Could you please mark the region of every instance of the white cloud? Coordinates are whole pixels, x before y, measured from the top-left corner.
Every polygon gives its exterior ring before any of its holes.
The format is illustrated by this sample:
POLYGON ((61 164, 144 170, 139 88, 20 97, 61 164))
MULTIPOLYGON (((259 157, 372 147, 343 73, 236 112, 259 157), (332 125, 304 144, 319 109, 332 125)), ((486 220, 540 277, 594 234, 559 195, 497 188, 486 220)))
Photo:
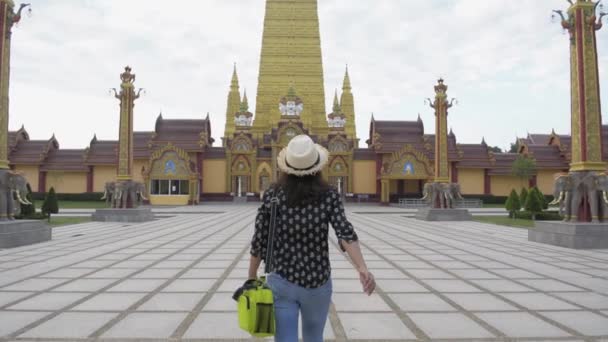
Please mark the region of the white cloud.
MULTIPOLYGON (((461 142, 479 142, 484 135, 489 144, 505 147, 517 136, 530 132, 548 132, 553 128, 562 133, 569 133, 569 83, 568 36, 562 35, 560 25, 549 21, 552 8, 566 8, 563 0, 525 0, 514 2, 466 0, 442 1, 417 1, 383 0, 369 1, 319 0, 319 10, 327 106, 330 112, 334 88, 341 88, 344 66, 348 63, 355 99, 358 133, 362 142, 367 138, 370 113, 374 112, 377 119, 415 120, 421 112, 428 133, 433 130, 431 109, 423 104, 424 98, 433 96, 433 86, 440 75, 449 86, 449 95, 460 99, 460 104, 450 112, 449 122, 461 142)), ((85 148, 95 132, 102 139, 117 139, 118 111, 117 101, 106 93, 109 88, 119 86, 118 76, 125 64, 131 65, 137 75, 136 86, 147 88, 147 94, 136 103, 135 130, 152 130, 159 111, 167 118, 196 118, 211 114, 213 135, 219 143, 225 121, 226 99, 233 63, 237 61, 241 90, 247 88, 251 109, 255 108, 255 100, 265 1, 223 0, 184 0, 172 3, 148 0, 116 0, 92 1, 55 0, 34 2, 34 16, 23 20, 13 34, 10 129, 14 130, 24 124, 33 139, 47 139, 54 131, 63 148, 85 148)), ((608 80, 608 41, 606 29, 598 32, 600 80, 608 80)), ((608 84, 603 86, 601 95, 606 109, 608 84)))

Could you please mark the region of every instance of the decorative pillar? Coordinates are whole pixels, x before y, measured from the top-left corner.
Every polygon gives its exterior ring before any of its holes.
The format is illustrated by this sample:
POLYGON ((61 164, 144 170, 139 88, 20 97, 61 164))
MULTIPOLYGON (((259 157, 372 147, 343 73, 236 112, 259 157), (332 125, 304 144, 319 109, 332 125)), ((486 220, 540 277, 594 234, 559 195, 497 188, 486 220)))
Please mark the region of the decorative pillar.
POLYGON ((434 183, 449 183, 450 181, 449 175, 448 152, 448 142, 447 144, 448 134, 447 121, 448 109, 453 106, 454 98, 450 101, 447 100, 447 86, 443 83, 444 79, 439 79, 438 84, 434 87, 436 95, 434 101, 428 100, 431 108, 435 109, 435 174, 434 183))
POLYGON ((46 191, 46 181, 47 171, 39 171, 38 178, 38 192, 43 193, 47 192, 46 191))
POLYGON ((388 179, 381 179, 381 202, 384 206, 389 204, 390 196, 390 180, 388 179))
POLYGON ((11 35, 11 31, 14 24, 20 21, 22 10, 30 4, 21 4, 17 12, 14 12, 14 2, 11 0, 0 0, 0 170, 5 169, 9 169, 8 156, 8 131, 9 109, 9 90, 10 68, 11 35))
POLYGON ((607 14, 601 12, 598 19, 596 13, 599 2, 594 2, 590 0, 575 0, 567 11, 567 19, 561 10, 553 11, 561 17, 561 24, 563 28, 569 31, 570 39, 571 91, 571 132, 572 138, 570 171, 605 171, 606 163, 602 161, 601 109, 599 89, 599 80, 596 33, 602 26, 601 18, 607 14))
POLYGON ((484 169, 484 194, 487 195, 491 195, 491 178, 489 174, 489 170, 488 169, 484 169))
POLYGON ((451 166, 451 173, 452 183, 458 183, 458 168, 456 167, 456 163, 452 163, 451 166))
POLYGON ((203 152, 198 152, 197 155, 197 168, 199 173, 198 178, 198 190, 199 198, 201 193, 202 195, 203 186, 202 182, 203 176, 203 152))
POLYGON ((115 88, 112 88, 116 98, 120 100, 120 117, 119 140, 119 153, 117 173, 117 181, 128 181, 132 180, 133 174, 133 114, 134 102, 140 95, 142 88, 135 92, 134 88, 135 74, 131 74, 131 68, 127 65, 124 72, 120 75, 121 81, 120 92, 117 92, 115 88))
POLYGON ((376 197, 381 200, 381 183, 382 169, 383 171, 382 164, 382 158, 380 154, 377 154, 376 157, 377 157, 376 162, 376 197))
POLYGON ((608 14, 601 12, 596 15, 600 3, 589 0, 569 0, 570 5, 565 16, 561 10, 554 10, 561 18, 561 26, 568 31, 570 39, 571 110, 571 160, 568 180, 572 186, 571 195, 566 197, 569 202, 565 204, 565 217, 566 221, 586 222, 608 221, 608 215, 604 212, 602 200, 606 199, 606 191, 603 197, 598 195, 598 185, 606 181, 605 171, 607 164, 602 159, 602 127, 596 32, 602 28, 602 17, 608 14))
POLYGON ((88 166, 88 169, 86 183, 86 191, 90 193, 93 192, 94 186, 94 166, 88 166))

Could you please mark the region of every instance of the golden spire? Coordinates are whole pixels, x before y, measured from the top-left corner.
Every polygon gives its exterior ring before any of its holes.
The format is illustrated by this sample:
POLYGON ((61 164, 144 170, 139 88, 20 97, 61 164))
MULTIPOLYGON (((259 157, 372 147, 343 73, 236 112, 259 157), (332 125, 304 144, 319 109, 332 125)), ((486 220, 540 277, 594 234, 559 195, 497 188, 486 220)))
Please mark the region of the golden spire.
POLYGON ((225 137, 229 137, 234 134, 235 128, 234 117, 235 113, 239 112, 241 105, 241 97, 240 95, 238 77, 236 67, 236 62, 233 68, 233 71, 231 81, 230 88, 227 100, 226 120, 224 134, 225 137))
POLYGON ((348 71, 348 66, 347 64, 344 77, 342 90, 345 91, 351 91, 351 85, 349 76, 348 71))
POLYGON ((248 100, 246 90, 244 90, 244 93, 242 101, 240 105, 240 112, 247 112, 249 109, 248 104, 248 100))
POLYGON ((351 84, 348 71, 348 66, 346 66, 342 89, 343 91, 340 98, 340 105, 342 112, 345 116, 346 120, 345 128, 345 132, 349 138, 356 139, 355 113, 354 102, 354 97, 351 91, 351 84))
POLYGON ((336 114, 340 112, 341 111, 340 107, 340 103, 339 103, 337 94, 337 90, 336 88, 333 103, 333 113, 336 114))
POLYGON ((237 92, 239 88, 239 84, 238 77, 236 67, 236 63, 234 63, 233 73, 232 76, 230 88, 232 92, 232 90, 237 90, 237 92))

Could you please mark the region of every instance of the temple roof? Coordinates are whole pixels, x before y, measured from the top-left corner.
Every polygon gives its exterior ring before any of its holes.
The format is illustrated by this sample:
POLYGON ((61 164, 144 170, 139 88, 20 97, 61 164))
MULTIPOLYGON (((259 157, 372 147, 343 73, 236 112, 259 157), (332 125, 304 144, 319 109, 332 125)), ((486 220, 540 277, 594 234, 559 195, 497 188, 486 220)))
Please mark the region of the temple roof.
POLYGON ((53 150, 49 152, 44 164, 40 168, 41 171, 80 171, 85 172, 89 170, 84 163, 85 157, 85 149, 62 149, 60 150, 53 150))

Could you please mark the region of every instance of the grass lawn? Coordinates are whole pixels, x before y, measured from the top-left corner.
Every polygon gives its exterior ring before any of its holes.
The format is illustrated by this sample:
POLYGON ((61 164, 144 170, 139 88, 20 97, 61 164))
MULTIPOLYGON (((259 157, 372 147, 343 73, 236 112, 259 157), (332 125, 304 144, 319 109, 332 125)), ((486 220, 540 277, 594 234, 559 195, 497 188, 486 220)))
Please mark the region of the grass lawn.
POLYGON ((51 216, 51 221, 50 223, 51 227, 57 227, 59 226, 75 224, 89 222, 92 220, 89 216, 83 217, 55 217, 51 216))
POLYGON ((530 220, 522 219, 513 219, 506 216, 473 216, 473 220, 478 222, 489 223, 506 226, 521 228, 534 228, 534 221, 530 220))
MULTIPOLYGON (((106 208, 106 205, 104 201, 59 201, 58 203, 59 209, 87 209, 106 208)), ((38 201, 38 199, 35 203, 37 209, 41 208, 43 201, 38 201)))

